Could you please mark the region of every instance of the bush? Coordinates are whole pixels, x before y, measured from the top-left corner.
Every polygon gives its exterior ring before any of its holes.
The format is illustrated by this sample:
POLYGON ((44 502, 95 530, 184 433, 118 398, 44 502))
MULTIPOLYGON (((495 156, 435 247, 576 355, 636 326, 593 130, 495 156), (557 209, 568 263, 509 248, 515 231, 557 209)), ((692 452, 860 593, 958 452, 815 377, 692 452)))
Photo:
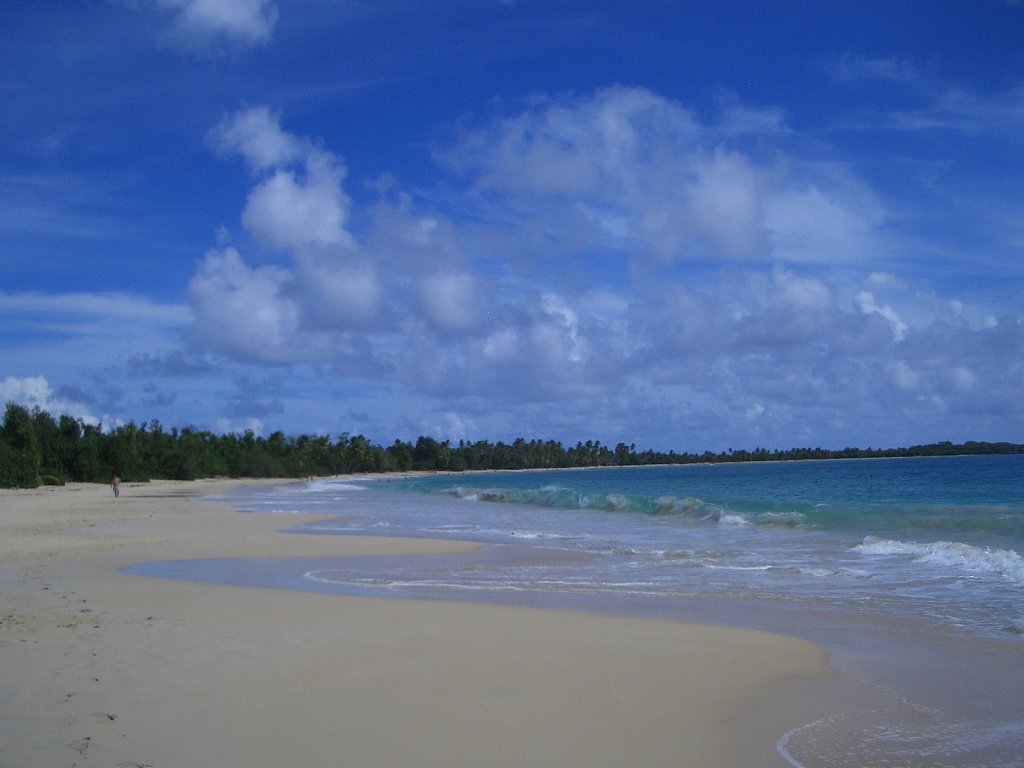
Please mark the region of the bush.
POLYGON ((7 488, 36 488, 39 484, 39 480, 36 461, 30 457, 16 451, 0 439, 0 487, 7 488))
POLYGON ((61 486, 65 485, 65 481, 61 478, 53 475, 41 475, 39 479, 42 485, 47 486, 61 486))

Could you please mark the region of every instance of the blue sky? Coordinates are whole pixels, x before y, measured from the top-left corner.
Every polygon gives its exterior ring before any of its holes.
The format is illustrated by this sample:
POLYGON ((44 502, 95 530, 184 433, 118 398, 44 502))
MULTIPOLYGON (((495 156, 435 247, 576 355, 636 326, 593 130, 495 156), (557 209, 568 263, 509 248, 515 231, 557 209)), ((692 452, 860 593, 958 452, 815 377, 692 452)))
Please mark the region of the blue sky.
POLYGON ((908 445, 939 440, 1024 440, 1024 3, 1001 0, 894 2, 668 2, 232 0, 86 0, 70 3, 6 3, 0 20, 0 398, 113 426, 130 420, 261 434, 362 434, 385 445, 396 438, 597 440, 668 450, 908 445))

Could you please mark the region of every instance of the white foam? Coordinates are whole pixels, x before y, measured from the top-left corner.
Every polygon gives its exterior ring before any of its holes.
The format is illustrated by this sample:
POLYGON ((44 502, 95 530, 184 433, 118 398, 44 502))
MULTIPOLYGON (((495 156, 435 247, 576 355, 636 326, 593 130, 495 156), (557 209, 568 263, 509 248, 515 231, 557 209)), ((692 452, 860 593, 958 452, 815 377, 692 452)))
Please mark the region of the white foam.
POLYGON ((324 479, 310 481, 300 488, 300 492, 309 493, 317 493, 329 490, 364 491, 367 490, 365 486, 357 485, 350 482, 335 480, 324 479))
POLYGON ((754 566, 726 565, 722 565, 706 562, 702 563, 702 565, 707 568, 712 570, 733 571, 768 571, 774 567, 770 564, 754 566))
POLYGON ((722 525, 735 526, 745 526, 750 525, 750 521, 742 515, 736 514, 722 514, 719 518, 718 522, 722 525))
POLYGON ((927 543, 907 542, 896 540, 888 540, 870 536, 852 549, 862 554, 878 556, 901 555, 911 557, 917 562, 974 573, 999 575, 1018 583, 1024 584, 1024 560, 1016 551, 974 546, 959 542, 940 541, 927 543))

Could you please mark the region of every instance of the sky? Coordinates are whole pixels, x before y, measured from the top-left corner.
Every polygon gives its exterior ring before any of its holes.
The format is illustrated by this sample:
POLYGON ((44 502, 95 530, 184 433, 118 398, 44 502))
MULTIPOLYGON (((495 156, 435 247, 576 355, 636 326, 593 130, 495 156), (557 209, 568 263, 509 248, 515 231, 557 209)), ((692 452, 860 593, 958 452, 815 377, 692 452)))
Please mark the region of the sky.
POLYGON ((1005 0, 675 0, 436 0, 57 0, 3 3, 0 19, 0 399, 113 427, 130 421, 224 433, 361 434, 382 445, 426 435, 441 440, 592 440, 679 451, 806 447, 892 447, 948 440, 1024 441, 1024 2, 1005 0))

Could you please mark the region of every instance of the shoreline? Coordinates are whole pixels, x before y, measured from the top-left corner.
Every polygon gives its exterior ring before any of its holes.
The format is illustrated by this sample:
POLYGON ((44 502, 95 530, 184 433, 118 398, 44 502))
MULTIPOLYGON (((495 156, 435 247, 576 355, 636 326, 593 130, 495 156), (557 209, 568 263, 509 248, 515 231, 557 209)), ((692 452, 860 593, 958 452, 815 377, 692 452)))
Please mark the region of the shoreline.
POLYGON ((323 516, 245 514, 199 499, 253 484, 274 485, 304 481, 276 480, 125 483, 116 501, 107 486, 79 485, 0 492, 0 580, 6 599, 0 618, 0 682, 8 694, 0 708, 1 766, 152 765, 280 766, 284 764, 422 766, 478 765, 679 766, 792 765, 776 749, 776 739, 818 715, 823 687, 834 681, 821 648, 803 640, 748 629, 527 607, 343 596, 148 578, 120 572, 130 564, 168 559, 459 553, 476 549, 472 543, 425 539, 279 535, 281 529, 323 516))

